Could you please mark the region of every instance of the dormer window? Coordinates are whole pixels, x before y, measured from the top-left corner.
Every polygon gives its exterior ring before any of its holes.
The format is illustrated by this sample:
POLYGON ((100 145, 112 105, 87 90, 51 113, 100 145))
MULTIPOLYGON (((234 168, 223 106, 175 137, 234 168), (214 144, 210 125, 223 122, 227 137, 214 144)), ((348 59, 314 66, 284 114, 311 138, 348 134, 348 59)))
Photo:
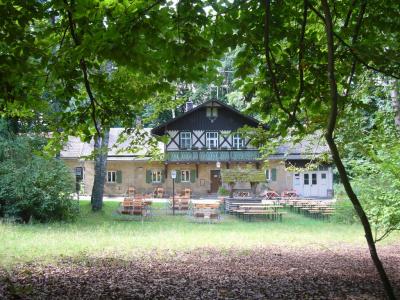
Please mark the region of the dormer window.
POLYGON ((185 149, 191 149, 192 145, 192 139, 191 132, 180 132, 180 148, 185 149))

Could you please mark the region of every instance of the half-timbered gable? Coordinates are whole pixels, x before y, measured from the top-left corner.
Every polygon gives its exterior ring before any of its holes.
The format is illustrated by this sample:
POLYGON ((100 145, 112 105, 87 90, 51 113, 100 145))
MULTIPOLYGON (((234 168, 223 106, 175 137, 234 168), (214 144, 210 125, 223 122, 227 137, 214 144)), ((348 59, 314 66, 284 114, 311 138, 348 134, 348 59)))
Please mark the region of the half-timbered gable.
POLYGON ((167 161, 174 161, 254 161, 259 157, 258 152, 251 144, 249 138, 238 133, 238 129, 246 125, 252 127, 257 127, 259 124, 257 120, 251 117, 244 115, 235 109, 219 101, 213 100, 198 106, 178 117, 153 129, 152 133, 156 135, 168 135, 169 141, 165 146, 167 161))
MULTIPOLYGON (((221 102, 213 100, 192 109, 180 116, 151 130, 154 135, 165 135, 169 137, 168 144, 159 144, 160 150, 165 152, 165 160, 159 161, 150 160, 146 155, 145 147, 134 154, 125 149, 129 144, 129 138, 120 145, 116 143, 123 128, 110 128, 109 149, 107 161, 107 174, 104 192, 109 195, 122 195, 130 188, 134 187, 136 192, 143 194, 151 192, 157 187, 163 187, 168 194, 172 193, 172 180, 170 174, 173 169, 177 177, 174 181, 175 191, 190 188, 195 196, 217 193, 222 184, 220 173, 224 169, 250 169, 259 170, 264 169, 267 181, 258 190, 267 188, 280 192, 293 189, 302 196, 311 197, 327 197, 332 194, 333 174, 331 165, 322 165, 315 169, 305 168, 301 170, 292 167, 303 167, 314 159, 316 155, 327 151, 326 146, 322 146, 316 137, 311 137, 297 144, 283 143, 268 158, 268 166, 264 165, 258 149, 254 148, 247 137, 239 134, 238 129, 246 125, 250 127, 260 126, 258 121, 221 102)), ((89 144, 82 143, 78 138, 70 137, 68 144, 61 153, 61 157, 74 173, 79 170, 83 176, 83 193, 90 193, 93 182, 94 168, 94 161, 84 159, 93 151, 93 143, 89 144)), ((250 183, 237 183, 235 189, 250 190, 250 183)))

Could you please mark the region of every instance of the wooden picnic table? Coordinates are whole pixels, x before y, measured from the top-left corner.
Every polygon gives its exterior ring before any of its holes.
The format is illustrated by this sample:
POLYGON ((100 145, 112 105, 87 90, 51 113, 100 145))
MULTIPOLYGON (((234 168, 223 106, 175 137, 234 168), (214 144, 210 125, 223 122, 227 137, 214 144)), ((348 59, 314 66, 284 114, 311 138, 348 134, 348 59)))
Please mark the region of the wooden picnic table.
POLYGON ((229 204, 233 205, 259 205, 263 203, 260 202, 233 202, 229 204))
POLYGON ((267 204, 263 205, 240 205, 239 208, 244 208, 244 209, 248 208, 252 209, 250 208, 281 208, 285 207, 281 205, 276 205, 267 204))

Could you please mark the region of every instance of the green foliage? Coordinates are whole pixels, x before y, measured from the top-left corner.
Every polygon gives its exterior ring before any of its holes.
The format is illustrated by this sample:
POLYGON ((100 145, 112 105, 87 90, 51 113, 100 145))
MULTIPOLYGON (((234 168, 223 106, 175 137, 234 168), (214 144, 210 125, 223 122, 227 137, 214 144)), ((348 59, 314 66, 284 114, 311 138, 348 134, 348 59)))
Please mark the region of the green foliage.
POLYGON ((224 183, 245 182, 265 182, 266 180, 265 172, 261 170, 247 169, 241 169, 235 168, 237 169, 225 169, 221 170, 221 176, 222 180, 224 183))
POLYGON ((355 105, 347 107, 343 112, 346 116, 346 122, 342 121, 338 124, 337 140, 344 157, 343 159, 352 178, 352 183, 375 231, 375 239, 379 240, 385 237, 393 231, 400 229, 400 143, 400 132, 395 128, 394 115, 388 97, 388 87, 382 77, 367 75, 359 85, 359 89, 354 98, 355 105))
POLYGON ((218 190, 218 195, 223 196, 228 196, 230 193, 228 190, 221 186, 218 190))
POLYGON ((15 137, 11 139, 0 136, 0 217, 14 219, 25 223, 31 221, 45 222, 63 220, 71 220, 77 215, 78 211, 77 203, 71 199, 71 195, 74 185, 73 176, 63 162, 55 159, 40 156, 39 151, 43 148, 44 141, 34 137, 15 137))
POLYGON ((334 206, 335 210, 335 212, 333 216, 332 217, 332 221, 336 223, 346 224, 350 224, 359 223, 359 219, 352 204, 348 199, 344 190, 342 186, 340 185, 336 185, 334 189, 335 191, 336 198, 337 200, 334 206))

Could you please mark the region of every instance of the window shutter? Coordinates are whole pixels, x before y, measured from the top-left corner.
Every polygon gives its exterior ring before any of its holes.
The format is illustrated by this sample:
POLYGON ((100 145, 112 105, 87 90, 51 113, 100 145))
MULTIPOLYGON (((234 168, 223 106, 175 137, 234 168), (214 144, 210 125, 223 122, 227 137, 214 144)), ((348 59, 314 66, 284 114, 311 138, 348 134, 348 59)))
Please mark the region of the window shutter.
POLYGON ((150 170, 146 170, 146 183, 151 183, 152 179, 152 171, 150 170))
POLYGON ((276 168, 272 168, 271 171, 271 179, 272 181, 276 181, 277 179, 277 170, 276 168))
POLYGON ((190 170, 190 182, 194 183, 196 181, 197 173, 196 175, 196 170, 190 170))
POLYGON ((176 176, 175 182, 178 183, 181 181, 181 171, 180 170, 176 170, 177 173, 176 176))
POLYGON ((163 169, 161 172, 161 183, 164 183, 165 181, 165 172, 163 169))
POLYGON ((121 170, 117 170, 116 173, 116 182, 119 184, 123 183, 122 182, 122 172, 121 170))

